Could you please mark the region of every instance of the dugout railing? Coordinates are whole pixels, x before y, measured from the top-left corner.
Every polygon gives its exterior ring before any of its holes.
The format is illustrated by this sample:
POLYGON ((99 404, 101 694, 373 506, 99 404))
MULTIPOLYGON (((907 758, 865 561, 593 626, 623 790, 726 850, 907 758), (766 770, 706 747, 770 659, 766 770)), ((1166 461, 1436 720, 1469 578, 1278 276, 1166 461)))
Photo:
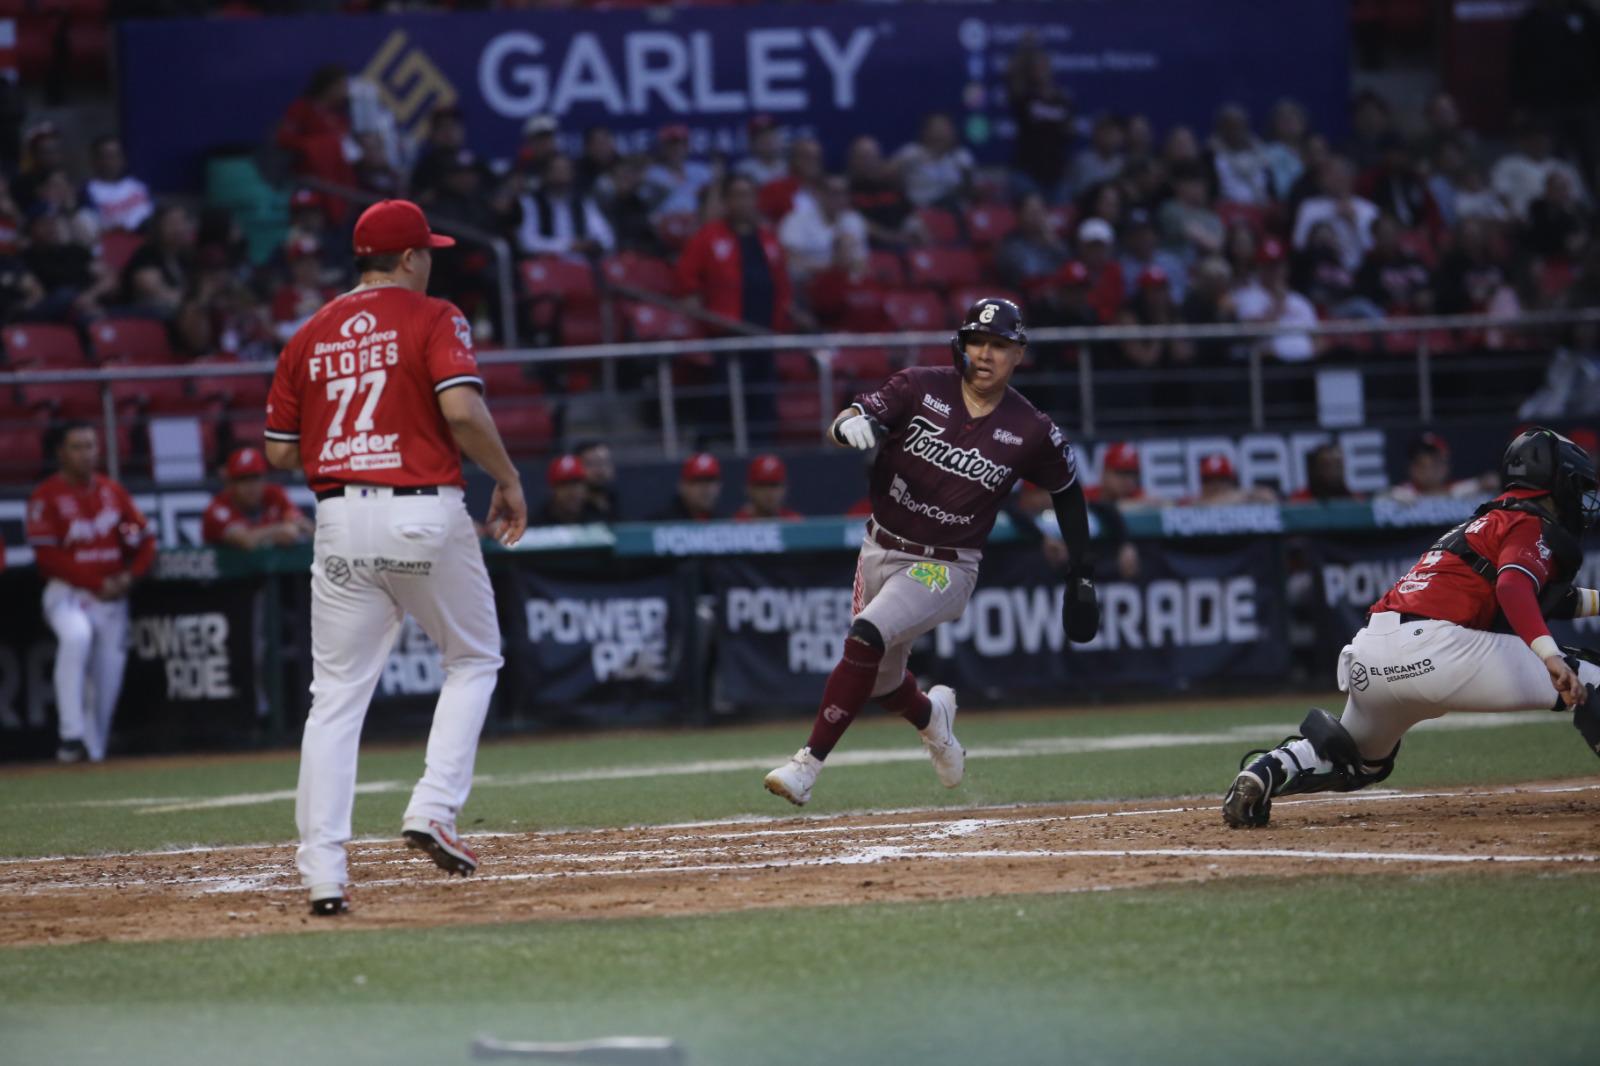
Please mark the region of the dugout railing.
MULTIPOLYGON (((1325 322, 1305 327, 1241 324, 1034 329, 1031 360, 1017 374, 1016 385, 1079 437, 1216 429, 1442 423, 1487 416, 1516 417, 1527 399, 1543 392, 1526 416, 1578 422, 1600 409, 1600 309, 1325 322), (1189 365, 1130 366, 1124 345, 1187 341, 1208 353, 1189 365), (1308 362, 1283 362, 1271 349, 1285 337, 1309 340, 1320 352, 1308 362)), ((949 357, 950 330, 883 334, 754 335, 483 351, 479 358, 490 381, 490 399, 513 453, 524 459, 551 454, 579 434, 605 436, 624 455, 674 458, 688 448, 717 445, 742 456, 755 447, 818 445, 833 415, 855 389, 873 385, 893 368, 914 363, 945 365, 949 357), (573 369, 601 368, 585 389, 568 388, 573 369)), ((49 460, 37 446, 23 448, 27 433, 42 433, 52 419, 90 415, 104 425, 107 467, 114 476, 150 473, 148 453, 129 470, 129 451, 149 448, 146 425, 171 413, 158 404, 143 404, 128 383, 182 381, 193 396, 176 417, 195 419, 201 467, 207 471, 229 447, 259 438, 264 415, 259 403, 272 362, 34 369, 0 371, 0 420, 0 481, 21 485, 35 478, 49 460), (252 380, 254 400, 201 402, 228 382, 252 380)))

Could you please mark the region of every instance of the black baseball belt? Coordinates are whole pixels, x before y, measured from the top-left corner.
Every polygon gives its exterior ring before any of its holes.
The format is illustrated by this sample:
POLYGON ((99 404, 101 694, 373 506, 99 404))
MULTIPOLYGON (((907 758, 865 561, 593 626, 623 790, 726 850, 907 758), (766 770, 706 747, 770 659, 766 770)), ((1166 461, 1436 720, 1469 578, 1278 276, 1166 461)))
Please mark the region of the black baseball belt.
POLYGON ((361 484, 349 484, 319 491, 315 493, 315 497, 319 502, 333 498, 346 496, 346 488, 387 488, 391 490, 393 496, 435 496, 439 494, 439 486, 409 486, 399 487, 361 484))
POLYGON ((955 562, 959 560, 959 554, 955 549, 930 546, 906 540, 886 531, 875 519, 868 518, 868 535, 882 548, 946 562, 955 562))

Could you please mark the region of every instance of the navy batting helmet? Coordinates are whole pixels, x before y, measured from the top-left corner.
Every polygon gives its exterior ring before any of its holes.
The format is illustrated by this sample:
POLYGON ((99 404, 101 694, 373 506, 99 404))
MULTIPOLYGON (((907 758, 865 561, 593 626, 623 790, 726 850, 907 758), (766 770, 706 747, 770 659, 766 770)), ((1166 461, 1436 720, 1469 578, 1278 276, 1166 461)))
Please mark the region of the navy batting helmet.
POLYGON ((1593 459, 1579 444, 1544 427, 1535 427, 1522 433, 1510 443, 1502 459, 1501 472, 1505 487, 1542 490, 1551 494, 1560 524, 1576 536, 1580 536, 1600 518, 1600 484, 1593 459))
POLYGON ((1008 339, 1026 347, 1027 337, 1021 310, 1012 300, 998 297, 986 297, 978 300, 969 307, 951 342, 953 361, 958 371, 964 372, 966 361, 964 347, 969 333, 984 333, 1008 339))

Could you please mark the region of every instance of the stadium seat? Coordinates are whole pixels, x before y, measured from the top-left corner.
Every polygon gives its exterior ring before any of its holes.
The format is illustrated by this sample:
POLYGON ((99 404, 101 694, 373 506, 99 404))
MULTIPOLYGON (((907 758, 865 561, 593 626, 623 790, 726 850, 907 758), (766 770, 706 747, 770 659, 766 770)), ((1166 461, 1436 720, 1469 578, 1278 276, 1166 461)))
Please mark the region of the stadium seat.
MULTIPOLYGON (((233 375, 193 379, 193 394, 201 399, 220 400, 232 411, 260 412, 264 410, 270 387, 270 376, 264 373, 247 375, 233 375)), ((214 355, 194 360, 192 365, 238 366, 243 362, 234 356, 214 355)))
POLYGON ((50 410, 57 418, 97 418, 103 413, 100 386, 92 382, 80 382, 62 383, 23 384, 19 390, 23 405, 29 408, 50 410))
POLYGON ((131 365, 160 365, 175 361, 166 327, 159 321, 141 318, 111 318, 97 322, 88 330, 92 351, 100 363, 116 362, 131 365))
POLYGON ((1011 208, 1002 204, 980 204, 969 209, 966 215, 966 226, 969 237, 976 246, 991 246, 997 244, 1016 228, 1016 217, 1011 208))
POLYGON ((784 388, 777 393, 776 403, 779 422, 778 436, 785 443, 816 444, 821 438, 822 402, 816 387, 796 384, 784 388))
POLYGON ((495 422, 508 451, 514 455, 525 456, 541 454, 549 451, 554 439, 554 423, 548 406, 542 399, 529 399, 496 406, 494 413, 495 422))
POLYGON ((642 341, 685 340, 701 337, 702 332, 697 324, 687 316, 675 310, 637 302, 629 302, 624 305, 624 314, 633 340, 642 341))
POLYGON ((902 288, 907 283, 904 264, 899 254, 891 251, 877 250, 870 252, 866 272, 876 282, 886 288, 902 288))
POLYGON ((837 351, 831 364, 836 381, 877 383, 887 378, 892 372, 891 359, 886 349, 877 347, 842 348, 837 351))
POLYGON ((519 270, 525 294, 531 298, 552 297, 559 299, 565 305, 592 305, 598 300, 593 268, 587 263, 553 256, 524 259, 519 263, 519 270))
POLYGON ((557 328, 560 344, 565 347, 601 344, 603 340, 602 310, 594 307, 563 308, 557 319, 557 328))
POLYGON ((0 483, 19 484, 30 483, 40 479, 45 467, 44 438, 49 426, 43 421, 8 423, 0 422, 0 483))
POLYGON ((954 245, 962 242, 961 227, 956 215, 952 212, 942 208, 932 207, 925 207, 917 210, 916 214, 934 244, 939 245, 954 245))
POLYGON ((955 248, 914 249, 907 257, 910 283, 914 286, 944 289, 978 284, 981 276, 977 258, 971 250, 955 248))
POLYGON ((818 378, 818 368, 815 360, 809 352, 793 351, 776 352, 774 362, 779 380, 789 382, 815 382, 818 378))
POLYGON ((527 374, 529 367, 524 364, 480 364, 479 371, 484 381, 486 396, 492 400, 503 397, 538 396, 544 393, 542 384, 527 374))
POLYGON ((86 366, 88 362, 75 330, 68 326, 55 324, 32 323, 7 326, 2 332, 7 357, 11 367, 54 368, 70 368, 86 366))
POLYGON ((672 266, 663 260, 633 252, 625 252, 604 258, 601 263, 601 269, 606 279, 611 283, 628 285, 651 292, 663 294, 672 294, 675 288, 675 276, 672 266))
POLYGON ((190 389, 188 379, 169 377, 116 381, 110 384, 113 400, 119 410, 132 405, 142 411, 172 414, 202 412, 213 401, 195 396, 190 389))
POLYGON ((890 321, 896 329, 906 331, 938 330, 946 325, 945 309, 938 296, 928 292, 912 291, 890 292, 883 296, 884 309, 890 321))

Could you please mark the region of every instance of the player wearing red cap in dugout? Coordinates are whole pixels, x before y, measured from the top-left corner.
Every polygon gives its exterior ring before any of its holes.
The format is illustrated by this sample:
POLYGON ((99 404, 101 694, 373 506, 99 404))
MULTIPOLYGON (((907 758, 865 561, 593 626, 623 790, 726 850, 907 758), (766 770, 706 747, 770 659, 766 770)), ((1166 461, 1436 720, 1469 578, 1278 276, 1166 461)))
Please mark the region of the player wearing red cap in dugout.
POLYGON ((267 408, 266 459, 278 469, 303 469, 319 504, 312 571, 312 702, 304 730, 296 813, 300 839, 297 861, 315 915, 332 916, 348 910, 348 856, 360 731, 368 705, 406 614, 412 615, 441 651, 444 678, 429 735, 424 770, 402 818, 401 836, 449 873, 471 874, 479 860, 456 832, 457 817, 470 792, 477 745, 501 664, 500 631, 479 538, 464 502, 461 454, 473 459, 495 482, 486 521, 502 544, 516 544, 527 521, 521 483, 484 402, 469 322, 451 303, 426 296, 435 250, 455 243, 432 232, 421 209, 411 202, 387 199, 365 210, 353 229, 361 283, 330 302, 296 333, 279 358, 267 408))
POLYGON ((303 540, 313 532, 312 522, 290 499, 282 486, 265 480, 268 464, 261 450, 253 447, 244 447, 233 451, 224 467, 224 488, 212 499, 202 517, 202 539, 205 544, 250 550, 262 547, 286 545, 303 540))
POLYGON ((781 458, 773 454, 761 454, 751 460, 746 473, 746 489, 747 501, 736 510, 732 518, 737 521, 797 520, 805 517, 799 512, 786 506, 787 478, 786 467, 781 458))
POLYGON ((654 520, 672 522, 702 522, 715 518, 722 487, 722 474, 720 462, 711 453, 701 452, 689 456, 681 465, 676 495, 670 505, 655 516, 654 520))
POLYGON ((569 454, 559 456, 551 461, 546 472, 548 495, 530 524, 540 526, 572 525, 603 521, 604 517, 590 503, 586 467, 576 455, 569 454))

